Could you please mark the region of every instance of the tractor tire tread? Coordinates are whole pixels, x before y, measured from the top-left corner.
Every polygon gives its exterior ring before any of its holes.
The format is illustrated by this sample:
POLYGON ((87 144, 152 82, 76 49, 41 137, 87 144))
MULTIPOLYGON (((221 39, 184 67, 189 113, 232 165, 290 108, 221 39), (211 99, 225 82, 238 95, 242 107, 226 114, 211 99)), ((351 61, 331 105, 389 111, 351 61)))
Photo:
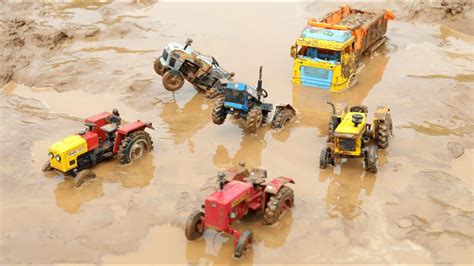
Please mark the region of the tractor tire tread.
POLYGON ((212 120, 214 124, 219 125, 223 124, 226 118, 226 114, 224 108, 224 104, 225 98, 223 97, 219 97, 215 100, 214 105, 212 111, 212 120))
POLYGON ((149 133, 143 130, 139 130, 131 133, 129 135, 125 136, 120 145, 119 150, 117 156, 120 164, 126 164, 131 162, 131 158, 129 156, 129 147, 130 143, 137 140, 141 138, 145 139, 148 145, 147 146, 147 151, 151 151, 153 148, 153 142, 149 133))
POLYGON ((257 129, 261 126, 261 122, 263 121, 263 115, 261 110, 257 107, 256 108, 252 108, 249 112, 247 116, 246 125, 246 130, 251 134, 256 133, 257 129), (259 120, 261 121, 260 124, 258 122, 259 120))
POLYGON ((185 224, 185 235, 188 240, 192 241, 198 239, 201 235, 202 237, 202 232, 196 231, 195 227, 198 220, 204 217, 204 213, 198 210, 194 210, 188 217, 185 224))
POLYGON ((288 200, 292 201, 291 202, 291 208, 294 204, 294 193, 292 189, 290 187, 286 186, 282 186, 276 195, 272 195, 269 200, 265 209, 264 215, 263 219, 265 224, 270 225, 274 224, 275 223, 279 220, 281 214, 278 210, 279 206, 284 202, 288 200))

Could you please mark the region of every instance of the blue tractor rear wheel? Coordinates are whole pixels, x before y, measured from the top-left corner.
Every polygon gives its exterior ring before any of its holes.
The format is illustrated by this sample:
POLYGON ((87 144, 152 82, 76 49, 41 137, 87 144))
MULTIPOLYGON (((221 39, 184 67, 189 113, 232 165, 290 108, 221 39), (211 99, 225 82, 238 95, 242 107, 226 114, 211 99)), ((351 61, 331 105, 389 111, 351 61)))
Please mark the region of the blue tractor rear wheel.
POLYGON ((220 97, 216 99, 214 105, 212 112, 212 119, 214 124, 219 125, 223 124, 226 118, 226 114, 227 115, 224 108, 224 101, 225 101, 224 97, 220 97))
POLYGON ((257 129, 262 125, 263 119, 263 114, 260 108, 256 107, 253 107, 249 112, 247 116, 246 123, 246 128, 248 132, 249 133, 254 134, 252 133, 256 133, 257 129))

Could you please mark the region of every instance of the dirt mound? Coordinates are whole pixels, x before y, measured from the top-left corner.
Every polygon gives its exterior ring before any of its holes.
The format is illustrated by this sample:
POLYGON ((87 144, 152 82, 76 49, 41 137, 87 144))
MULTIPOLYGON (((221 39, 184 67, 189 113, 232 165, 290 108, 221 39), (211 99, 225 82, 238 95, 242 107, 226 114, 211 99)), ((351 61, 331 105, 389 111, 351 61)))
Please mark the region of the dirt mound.
POLYGON ((7 19, 2 21, 0 28, 1 35, 4 36, 0 41, 0 46, 4 51, 1 58, 2 65, 0 69, 0 87, 2 87, 14 78, 15 72, 29 65, 33 57, 38 56, 42 56, 51 50, 59 49, 67 40, 74 38, 72 34, 65 30, 60 29, 44 28, 32 20, 28 19, 12 18, 14 19, 7 19))
POLYGON ((405 12, 402 16, 408 19, 419 19, 432 22, 437 21, 441 19, 454 19, 461 18, 468 12, 472 9, 472 0, 449 0, 451 1, 443 0, 412 0, 410 1, 402 1, 401 6, 405 12))

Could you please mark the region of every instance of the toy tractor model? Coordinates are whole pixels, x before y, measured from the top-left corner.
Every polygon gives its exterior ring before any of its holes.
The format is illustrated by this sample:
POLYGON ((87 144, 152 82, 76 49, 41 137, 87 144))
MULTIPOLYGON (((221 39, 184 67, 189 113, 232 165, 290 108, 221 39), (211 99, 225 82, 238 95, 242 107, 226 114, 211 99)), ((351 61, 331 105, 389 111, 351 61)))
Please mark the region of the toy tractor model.
POLYGON ((155 60, 154 67, 156 73, 162 77, 162 83, 166 90, 171 91, 179 90, 183 85, 185 80, 189 81, 197 91, 203 91, 208 92, 208 95, 216 97, 220 79, 229 80, 234 76, 234 72, 228 72, 219 66, 218 62, 211 56, 202 55, 191 47, 192 40, 188 39, 185 45, 177 43, 169 43, 165 48, 161 56, 155 60))
MULTIPOLYGON (((232 114, 236 117, 244 120, 246 129, 250 133, 254 133, 266 122, 270 121, 269 115, 273 110, 273 104, 263 102, 263 98, 266 98, 268 95, 267 91, 262 87, 262 67, 260 67, 258 84, 256 89, 250 86, 240 82, 232 83, 231 82, 222 84, 224 97, 217 98, 214 104, 212 115, 213 122, 218 125, 222 124, 225 120, 228 114, 232 114)), ((280 129, 296 115, 295 109, 291 105, 288 104, 284 105, 276 105, 274 115, 271 121, 271 127, 274 129, 280 129)))
POLYGON ((107 112, 103 112, 85 119, 86 130, 65 138, 51 145, 49 149, 49 159, 42 168, 43 171, 56 170, 65 174, 73 177, 76 187, 80 186, 88 179, 95 178, 95 174, 90 170, 86 169, 104 160, 117 155, 121 164, 125 164, 141 157, 146 152, 151 151, 153 143, 149 134, 145 130, 146 127, 153 129, 151 123, 143 122, 139 120, 125 125, 121 126, 121 119, 117 109, 114 109, 112 113, 107 112))
POLYGON ((294 206, 294 194, 292 189, 285 184, 295 182, 289 177, 278 177, 270 181, 266 180, 267 174, 266 170, 260 169, 253 169, 250 173, 242 162, 239 166, 231 168, 224 172, 218 173, 219 190, 207 196, 201 210, 196 210, 190 214, 185 225, 185 235, 188 240, 195 240, 202 236, 205 230, 209 228, 219 232, 224 232, 234 236, 234 257, 240 258, 252 243, 252 234, 249 230, 242 233, 231 227, 233 222, 241 219, 251 212, 259 212, 263 213, 263 219, 264 223, 270 225, 275 224, 284 213, 294 206))
POLYGON ((328 164, 335 165, 335 157, 364 157, 364 168, 376 174, 377 170, 377 152, 378 148, 383 149, 387 148, 389 144, 389 138, 392 133, 392 121, 389 107, 377 107, 373 120, 373 125, 367 123, 367 118, 368 108, 365 106, 353 106, 347 113, 347 106, 338 105, 337 108, 333 103, 327 102, 332 108, 332 115, 329 123, 328 146, 322 149, 320 156, 320 168, 326 168, 328 164))

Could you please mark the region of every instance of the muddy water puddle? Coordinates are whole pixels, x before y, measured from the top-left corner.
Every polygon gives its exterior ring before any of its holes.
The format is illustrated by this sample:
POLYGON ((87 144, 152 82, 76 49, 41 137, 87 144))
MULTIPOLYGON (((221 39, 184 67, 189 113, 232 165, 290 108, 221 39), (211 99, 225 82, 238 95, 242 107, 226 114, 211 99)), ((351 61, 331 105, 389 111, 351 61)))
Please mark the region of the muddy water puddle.
POLYGON ((2 89, 1 112, 31 123, 34 131, 21 123, 1 118, 23 141, 24 152, 10 142, 2 142, 5 148, 1 158, 14 157, 16 162, 2 169, 2 217, 1 236, 2 262, 58 262, 251 264, 276 263, 399 263, 468 262, 473 240, 472 211, 466 202, 472 195, 472 152, 474 145, 472 138, 472 75, 472 42, 440 27, 394 21, 389 24, 388 43, 371 58, 364 57, 356 86, 339 94, 290 84, 292 65, 289 49, 309 16, 319 17, 339 5, 328 3, 312 5, 280 3, 276 4, 194 3, 181 4, 159 3, 129 10, 130 5, 113 3, 100 5, 47 5, 44 20, 51 16, 53 26, 66 25, 100 29, 89 37, 72 41, 64 49, 66 53, 48 59, 47 76, 40 87, 11 82, 2 89), (291 103, 298 111, 297 119, 280 132, 272 132, 267 125, 252 136, 244 133, 237 122, 229 120, 219 127, 209 119, 213 102, 197 92, 188 84, 175 94, 165 91, 158 76, 153 72, 152 63, 168 41, 184 41, 188 36, 194 39, 193 48, 215 57, 224 68, 237 73, 235 79, 256 85, 258 66, 263 65, 264 86, 269 92, 269 101, 275 103, 291 103), (244 160, 249 167, 264 167, 271 177, 282 175, 295 178, 296 207, 275 226, 263 226, 260 215, 254 215, 234 226, 241 230, 252 230, 256 238, 253 248, 240 262, 232 259, 232 241, 226 236, 210 231, 198 242, 186 242, 183 230, 187 215, 202 204, 203 197, 213 189, 216 172, 235 165, 244 160), (157 129, 150 131, 155 147, 151 153, 133 164, 122 166, 114 158, 91 169, 99 176, 78 189, 73 187, 73 182, 59 174, 43 175, 38 171, 47 156, 47 147, 55 141, 83 129, 81 118, 117 107, 125 121, 150 120, 157 129), (320 170, 317 161, 321 148, 325 145, 330 108, 325 101, 368 105, 370 114, 379 105, 390 105, 395 125, 395 135, 388 150, 379 152, 379 172, 375 174, 364 172, 361 159, 337 161, 337 167, 320 170), (464 153, 453 159, 448 146, 453 141, 464 147, 464 153), (246 25, 241 20, 222 16, 229 8, 245 16, 246 25), (31 227, 29 220, 39 217, 36 228, 31 227), (201 19, 194 20, 197 10, 202 14, 201 19), (25 106, 37 112, 24 113, 25 106))

